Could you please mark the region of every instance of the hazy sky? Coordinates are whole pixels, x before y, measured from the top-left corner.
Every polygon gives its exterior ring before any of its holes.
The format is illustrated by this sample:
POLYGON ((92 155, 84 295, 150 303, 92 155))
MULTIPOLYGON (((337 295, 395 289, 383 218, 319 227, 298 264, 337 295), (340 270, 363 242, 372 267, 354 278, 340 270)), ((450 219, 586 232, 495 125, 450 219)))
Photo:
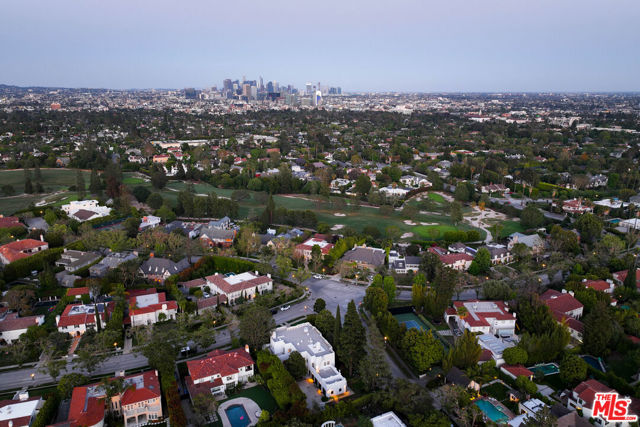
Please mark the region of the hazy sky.
POLYGON ((220 86, 225 77, 273 80, 302 87, 306 81, 338 86, 351 91, 640 91, 640 0, 372 0, 244 0, 226 1, 204 0, 4 0, 0 6, 0 83, 21 85, 128 88, 171 88, 220 86))

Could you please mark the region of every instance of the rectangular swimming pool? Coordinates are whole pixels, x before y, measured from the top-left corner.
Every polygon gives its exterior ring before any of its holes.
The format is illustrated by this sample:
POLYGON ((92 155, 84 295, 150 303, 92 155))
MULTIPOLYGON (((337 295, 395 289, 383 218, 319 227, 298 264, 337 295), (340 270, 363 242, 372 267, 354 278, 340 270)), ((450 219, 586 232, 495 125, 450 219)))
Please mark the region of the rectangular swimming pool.
POLYGON ((545 376, 557 374, 559 373, 559 366, 554 363, 548 363, 546 364, 542 364, 527 368, 531 371, 535 373, 534 374, 537 372, 541 372, 545 376))
POLYGON ((230 422, 232 427, 245 427, 250 424, 250 420, 248 415, 243 405, 233 405, 224 410, 230 422))
POLYGON ((474 402, 477 407, 490 419, 494 422, 500 424, 505 424, 509 421, 509 417, 505 414, 492 403, 486 400, 478 400, 474 402))

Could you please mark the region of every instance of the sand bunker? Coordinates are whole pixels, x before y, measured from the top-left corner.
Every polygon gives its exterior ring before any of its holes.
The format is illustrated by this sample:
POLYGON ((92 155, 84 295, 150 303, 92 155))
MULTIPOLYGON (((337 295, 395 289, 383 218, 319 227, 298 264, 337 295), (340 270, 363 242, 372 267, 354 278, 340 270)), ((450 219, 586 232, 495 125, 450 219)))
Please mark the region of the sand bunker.
POLYGON ((336 231, 341 229, 345 226, 342 224, 337 224, 332 227, 331 226, 331 230, 332 230, 336 231))
POLYGON ((347 215, 343 213, 334 213, 334 216, 340 217, 344 217, 347 215))
POLYGON ((410 232, 406 232, 408 233, 404 233, 401 237, 402 239, 409 238, 414 236, 414 234, 410 232))

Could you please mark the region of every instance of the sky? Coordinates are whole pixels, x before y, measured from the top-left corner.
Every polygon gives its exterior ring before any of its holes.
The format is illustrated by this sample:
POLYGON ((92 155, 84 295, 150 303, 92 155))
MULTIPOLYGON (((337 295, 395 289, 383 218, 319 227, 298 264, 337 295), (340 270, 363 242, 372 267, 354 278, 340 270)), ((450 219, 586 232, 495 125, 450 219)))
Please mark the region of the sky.
POLYGON ((220 87, 224 78, 256 80, 261 77, 302 88, 306 81, 341 87, 346 91, 462 92, 553 91, 640 91, 640 0, 627 0, 234 0, 17 0, 0 4, 0 84, 29 86, 82 87, 123 89, 148 88, 220 87))

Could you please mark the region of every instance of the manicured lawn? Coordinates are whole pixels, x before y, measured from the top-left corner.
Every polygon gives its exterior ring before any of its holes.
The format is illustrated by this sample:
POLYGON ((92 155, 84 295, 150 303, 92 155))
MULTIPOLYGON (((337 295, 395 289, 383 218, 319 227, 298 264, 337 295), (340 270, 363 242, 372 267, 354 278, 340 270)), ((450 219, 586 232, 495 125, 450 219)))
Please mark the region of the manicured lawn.
POLYGON ((440 203, 444 203, 446 202, 443 196, 437 193, 433 193, 432 192, 428 193, 428 198, 436 202, 440 203))
MULTIPOLYGON (((404 220, 396 210, 389 215, 383 215, 378 208, 363 206, 356 210, 352 210, 349 206, 343 207, 346 203, 338 197, 332 197, 328 199, 317 196, 303 194, 292 196, 274 195, 274 201, 277 207, 299 210, 311 210, 315 212, 319 222, 323 222, 333 226, 338 224, 362 231, 364 227, 373 225, 384 235, 386 229, 391 226, 397 227, 401 234, 410 232, 415 235, 407 239, 419 239, 428 240, 441 238, 446 231, 452 231, 457 229, 468 230, 473 228, 467 225, 454 226, 448 215, 430 215, 418 214, 411 220, 417 225, 413 226, 405 224, 404 220), (340 213, 345 215, 336 217, 335 213, 340 213), (435 225, 422 225, 421 222, 435 225)), ((239 201, 239 217, 244 218, 259 215, 265 208, 264 195, 256 192, 247 191, 249 198, 239 201)), ((166 201, 175 206, 177 200, 178 192, 187 189, 187 183, 180 181, 170 181, 165 189, 158 191, 166 201)), ((221 197, 230 198, 235 190, 216 188, 206 183, 194 183, 193 187, 196 194, 207 194, 214 193, 221 197)), ((147 187, 151 192, 155 191, 149 182, 143 182, 138 184, 147 187)), ((434 194, 435 199, 446 203, 440 194, 434 194)), ((134 177, 125 174, 126 180, 134 177)), ((483 239, 485 233, 480 230, 483 239)))
MULTIPOLYGON (((6 215, 28 208, 32 204, 38 202, 45 197, 41 194, 24 194, 24 170, 0 170, 0 182, 4 185, 12 185, 17 196, 11 197, 0 197, 0 213, 6 215)), ((76 169, 41 169, 42 183, 46 194, 67 189, 68 187, 76 185, 76 169)), ((82 171, 85 183, 85 186, 89 186, 90 172, 86 171, 82 171)), ((31 170, 32 181, 35 183, 33 170, 31 170)))
POLYGON ((241 391, 235 394, 229 398, 219 402, 220 403, 224 402, 228 400, 240 397, 248 398, 256 402, 261 409, 269 411, 272 415, 277 409, 277 404, 275 400, 269 392, 264 386, 259 385, 241 391))
POLYGON ((125 176, 123 179, 123 183, 126 185, 131 185, 144 184, 145 182, 142 178, 130 176, 125 176))
POLYGON ((495 398, 496 400, 501 401, 505 400, 508 396, 509 389, 501 383, 497 382, 488 386, 479 389, 481 394, 486 394, 490 396, 495 398))

